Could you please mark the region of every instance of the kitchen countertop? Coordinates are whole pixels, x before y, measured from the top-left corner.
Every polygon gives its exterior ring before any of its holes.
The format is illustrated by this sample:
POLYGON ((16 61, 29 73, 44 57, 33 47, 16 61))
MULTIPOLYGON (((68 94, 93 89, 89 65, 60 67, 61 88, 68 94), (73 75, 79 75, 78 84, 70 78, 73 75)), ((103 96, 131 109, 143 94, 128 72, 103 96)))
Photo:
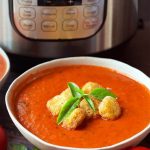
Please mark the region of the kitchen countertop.
MULTIPOLYGON (((107 51, 102 52, 98 54, 90 55, 91 56, 100 57, 111 58, 119 60, 124 62, 139 69, 149 76, 150 78, 150 22, 145 23, 144 25, 141 20, 141 23, 140 27, 132 39, 131 39, 125 43, 117 47, 107 51)), ((32 145, 24 139, 24 138, 19 132, 11 121, 6 109, 4 101, 4 97, 7 90, 12 81, 23 72, 33 66, 45 61, 51 60, 53 59, 36 59, 24 57, 15 56, 11 54, 8 54, 11 62, 11 69, 10 74, 6 83, 0 93, 0 114, 2 114, 0 117, 0 124, 2 124, 7 131, 7 133, 9 137, 9 144, 16 143, 21 143, 26 145, 30 150, 32 147, 32 145)), ((140 145, 145 146, 150 148, 150 133, 140 144, 140 145)))

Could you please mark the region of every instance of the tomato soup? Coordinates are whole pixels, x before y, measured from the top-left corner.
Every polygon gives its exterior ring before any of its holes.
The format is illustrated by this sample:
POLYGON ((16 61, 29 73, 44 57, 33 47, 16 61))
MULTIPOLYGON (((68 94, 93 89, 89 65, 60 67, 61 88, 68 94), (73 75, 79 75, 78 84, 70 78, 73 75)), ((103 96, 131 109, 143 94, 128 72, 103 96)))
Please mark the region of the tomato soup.
POLYGON ((53 69, 49 70, 46 74, 36 79, 29 83, 20 90, 14 100, 15 102, 15 113, 19 121, 24 127, 43 140, 50 143, 59 145, 64 146, 86 148, 94 148, 113 145, 134 135, 144 129, 150 122, 150 92, 147 88, 135 81, 115 71, 105 68, 101 67, 80 65, 68 66, 60 67, 53 69), (85 83, 90 81, 99 83, 102 87, 111 88, 114 93, 118 96, 118 101, 122 109, 122 113, 121 117, 116 120, 110 121, 103 120, 99 118, 90 120, 90 122, 86 123, 75 130, 67 130, 57 125, 56 121, 56 117, 53 117, 46 107, 47 101, 67 88, 67 82, 71 82, 69 81, 77 83, 79 86, 83 86, 85 83))
POLYGON ((6 69, 6 63, 3 57, 0 55, 0 81, 5 73, 6 69))

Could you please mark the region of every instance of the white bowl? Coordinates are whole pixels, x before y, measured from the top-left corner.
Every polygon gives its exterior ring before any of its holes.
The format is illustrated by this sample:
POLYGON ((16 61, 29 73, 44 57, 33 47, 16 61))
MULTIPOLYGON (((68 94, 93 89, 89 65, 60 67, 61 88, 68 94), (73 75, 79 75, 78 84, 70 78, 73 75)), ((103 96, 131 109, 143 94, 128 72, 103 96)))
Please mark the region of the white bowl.
POLYGON ((0 80, 0 90, 6 80, 7 79, 10 68, 10 64, 8 56, 6 54, 2 48, 0 48, 0 54, 4 59, 6 63, 6 69, 4 74, 0 80))
MULTIPOLYGON (((63 149, 67 150, 69 149, 73 150, 77 150, 77 148, 61 146, 56 145, 48 143, 42 140, 36 136, 34 135, 21 125, 15 116, 12 110, 12 108, 11 101, 14 94, 16 88, 23 83, 24 85, 24 81, 30 76, 33 76, 44 70, 45 70, 59 66, 70 65, 75 65, 80 64, 100 66, 110 68, 127 76, 143 84, 150 90, 150 78, 140 71, 124 63, 115 60, 109 59, 100 58, 88 57, 75 57, 73 58, 69 58, 59 59, 44 63, 34 67, 23 74, 14 81, 9 88, 7 93, 6 96, 6 106, 10 116, 12 120, 16 126, 26 139, 39 148, 43 150, 48 150, 63 149)), ((142 140, 144 139, 146 135, 150 132, 150 124, 140 132, 132 137, 114 145, 105 147, 97 148, 93 148, 90 150, 96 150, 94 149, 103 150, 115 150, 122 149, 129 146, 133 146, 137 144, 142 140)), ((78 149, 85 150, 86 150, 86 148, 80 148, 78 149)))

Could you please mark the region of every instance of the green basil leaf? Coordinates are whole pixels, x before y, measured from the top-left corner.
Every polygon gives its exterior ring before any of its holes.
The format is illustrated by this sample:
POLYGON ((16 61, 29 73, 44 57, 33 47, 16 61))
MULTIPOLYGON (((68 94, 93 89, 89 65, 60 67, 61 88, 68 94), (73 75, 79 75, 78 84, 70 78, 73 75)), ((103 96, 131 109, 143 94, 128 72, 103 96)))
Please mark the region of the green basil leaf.
POLYGON ((70 82, 69 81, 68 86, 70 89, 73 97, 78 97, 79 98, 83 95, 83 91, 79 88, 79 86, 72 82, 70 82))
POLYGON ((41 150, 36 147, 34 147, 33 150, 41 150))
POLYGON ((93 111, 95 111, 95 107, 93 102, 89 96, 85 95, 83 95, 83 97, 87 102, 93 111))
POLYGON ((90 95, 94 96, 96 99, 97 97, 97 99, 102 101, 104 97, 105 98, 106 96, 110 96, 114 98, 117 98, 117 96, 113 93, 105 88, 97 88, 93 90, 90 95))
POLYGON ((28 150, 26 146, 22 144, 12 144, 11 147, 12 150, 28 150))
POLYGON ((79 99, 76 97, 72 97, 62 106, 64 107, 62 107, 57 119, 57 124, 59 125, 64 119, 66 115, 71 108, 72 106, 73 108, 74 103, 79 99))
POLYGON ((80 99, 78 99, 71 107, 66 114, 65 117, 66 118, 72 113, 74 109, 75 109, 79 106, 80 102, 80 99))

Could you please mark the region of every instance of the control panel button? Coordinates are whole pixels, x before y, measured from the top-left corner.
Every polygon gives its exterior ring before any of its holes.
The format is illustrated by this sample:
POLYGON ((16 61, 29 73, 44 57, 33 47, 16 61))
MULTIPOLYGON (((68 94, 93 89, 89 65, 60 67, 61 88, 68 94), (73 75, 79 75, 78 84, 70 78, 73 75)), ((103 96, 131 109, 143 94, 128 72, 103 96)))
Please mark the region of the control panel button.
POLYGON ((96 17, 93 17, 85 19, 84 24, 83 25, 84 29, 91 29, 95 28, 98 24, 98 19, 96 17))
POLYGON ((26 19, 24 19, 20 21, 20 24, 23 30, 31 31, 35 30, 36 26, 34 21, 32 20, 26 19))
POLYGON ((83 0, 83 4, 85 4, 89 5, 99 3, 99 0, 83 0))
POLYGON ((54 8, 46 8, 48 9, 43 9, 42 11, 42 15, 43 19, 55 19, 57 16, 57 10, 54 8))
POLYGON ((65 20, 63 23, 63 30, 66 31, 76 31, 78 27, 78 24, 76 20, 65 20))
POLYGON ((68 19, 73 18, 77 18, 77 8, 73 8, 69 7, 71 8, 65 8, 64 11, 63 16, 64 14, 64 18, 68 19))
POLYGON ((86 17, 90 17, 98 15, 98 6, 88 6, 84 8, 84 16, 86 17))
POLYGON ((18 0, 18 2, 22 5, 29 6, 33 5, 37 5, 37 1, 33 0, 18 0))
POLYGON ((42 24, 42 30, 45 32, 55 32, 57 29, 57 23, 54 21, 44 21, 42 24))
POLYGON ((20 8, 20 17, 22 18, 31 19, 35 18, 36 15, 35 10, 34 8, 20 8))

